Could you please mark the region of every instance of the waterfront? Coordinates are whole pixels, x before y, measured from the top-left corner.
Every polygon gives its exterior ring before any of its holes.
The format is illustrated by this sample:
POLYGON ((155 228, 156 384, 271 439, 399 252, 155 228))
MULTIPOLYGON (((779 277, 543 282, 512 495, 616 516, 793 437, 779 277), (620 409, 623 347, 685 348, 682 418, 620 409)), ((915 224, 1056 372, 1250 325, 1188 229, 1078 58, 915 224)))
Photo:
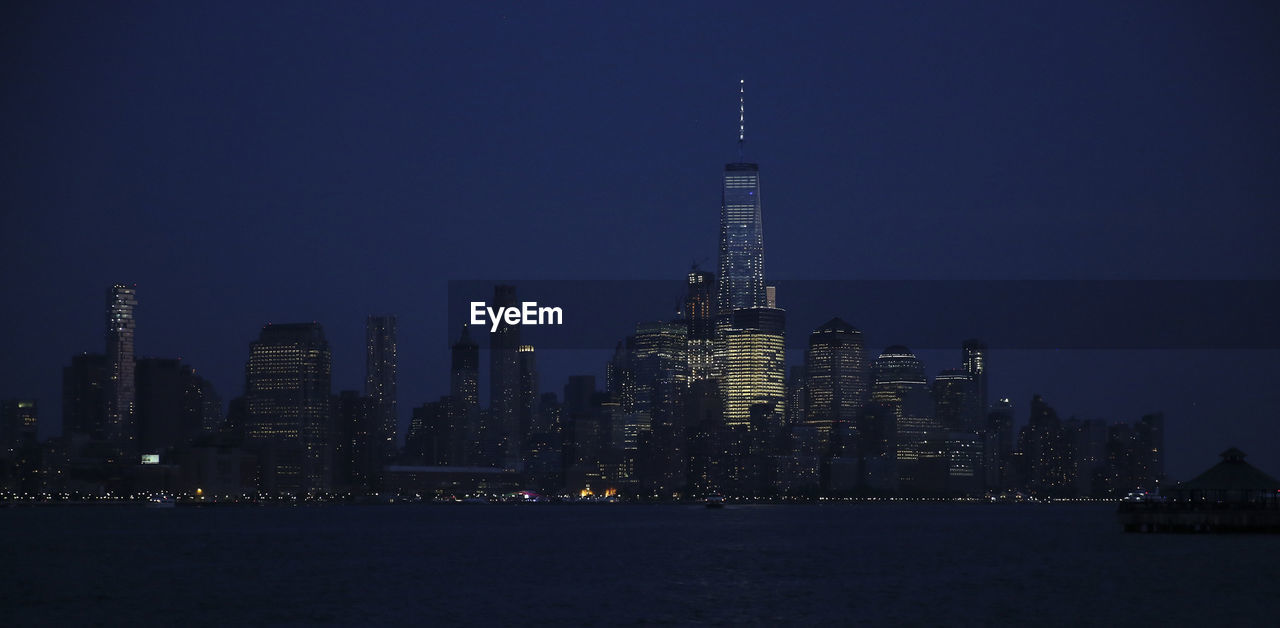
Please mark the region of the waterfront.
POLYGON ((1280 580, 1280 537, 1251 535, 1125 535, 1116 521, 1114 504, 1060 504, 861 503, 857 504, 731 506, 717 511, 688 505, 444 505, 204 508, 83 507, 15 508, 0 511, 0 524, 7 538, 1 604, 13 618, 6 625, 171 622, 191 624, 430 624, 434 625, 706 623, 712 624, 843 623, 1016 623, 1251 624, 1273 615, 1273 584, 1280 580))

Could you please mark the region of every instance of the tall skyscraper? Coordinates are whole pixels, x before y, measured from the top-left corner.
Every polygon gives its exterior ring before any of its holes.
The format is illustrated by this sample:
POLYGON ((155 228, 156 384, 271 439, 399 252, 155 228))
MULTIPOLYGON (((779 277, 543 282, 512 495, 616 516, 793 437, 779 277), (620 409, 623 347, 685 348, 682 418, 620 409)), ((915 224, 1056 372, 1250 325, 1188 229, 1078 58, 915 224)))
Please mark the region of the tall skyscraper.
POLYGON ((463 325, 458 341, 451 347, 450 393, 452 399, 448 443, 449 459, 452 464, 459 465, 476 462, 479 451, 478 445, 485 437, 478 400, 479 348, 469 335, 469 326, 463 325))
POLYGON ((365 396, 369 398, 378 445, 376 454, 385 462, 389 462, 396 455, 398 421, 397 390, 397 322, 395 316, 388 315, 366 317, 366 367, 365 396))
POLYGON ((934 416, 933 400, 921 362, 906 346, 894 345, 885 349, 871 364, 871 401, 887 409, 893 415, 899 478, 908 488, 916 479, 916 463, 920 460, 922 447, 931 434, 941 429, 934 416))
POLYGON ((519 427, 518 438, 521 451, 538 421, 540 398, 539 385, 540 387, 535 348, 530 345, 522 345, 518 347, 517 354, 519 364, 520 380, 517 403, 517 410, 519 427))
MULTIPOLYGON (((490 333, 490 391, 489 426, 485 427, 492 444, 486 447, 490 464, 514 467, 520 463, 520 438, 518 402, 520 386, 520 370, 518 350, 520 343, 519 325, 508 325, 504 319, 499 324, 497 330, 490 333)), ((515 285, 496 285, 494 293, 494 307, 518 307, 515 285)))
POLYGON ((221 420, 221 410, 212 385, 188 365, 183 365, 179 359, 167 358, 143 358, 136 361, 136 378, 137 382, 135 419, 140 453, 162 453, 190 442, 210 425, 221 420), (216 413, 216 417, 207 417, 208 413, 216 413))
POLYGON ((745 140, 744 123, 743 87, 740 81, 739 162, 726 164, 723 174, 722 202, 719 243, 718 296, 718 316, 723 324, 728 322, 733 310, 744 308, 761 308, 767 306, 764 279, 764 254, 761 199, 758 164, 743 161, 742 148, 745 140))
POLYGON ((36 399, 10 399, 0 401, 0 456, 6 457, 10 454, 25 446, 34 446, 37 442, 38 414, 38 404, 36 399))
POLYGON ((265 449, 264 488, 275 493, 318 493, 330 490, 330 426, 331 354, 321 326, 317 323, 269 324, 262 329, 259 339, 251 344, 249 360, 246 365, 246 439, 265 449))
POLYGON ((71 364, 63 368, 62 401, 62 435, 83 434, 94 440, 106 439, 106 398, 110 385, 105 355, 84 353, 72 357, 71 364))
POLYGON ((964 342, 962 348, 962 357, 963 369, 973 378, 977 391, 977 401, 980 415, 984 415, 989 410, 987 367, 987 345, 981 341, 976 339, 971 339, 964 342))
POLYGON ((768 406, 766 422, 781 427, 785 416, 786 383, 785 378, 785 311, 773 308, 737 309, 733 314, 732 325, 726 332, 726 370, 724 378, 725 424, 730 427, 749 426, 752 418, 752 407, 761 404, 768 406))
POLYGON ((105 399, 106 438, 128 455, 136 452, 136 427, 134 422, 135 388, 135 329, 136 287, 117 284, 106 290, 106 357, 109 381, 105 399))
POLYGON ((853 422, 862 408, 864 398, 867 392, 862 332, 839 318, 834 318, 815 329, 810 335, 805 357, 805 369, 807 393, 807 404, 805 415, 806 421, 832 421, 853 422))
POLYGON ((699 271, 696 266, 687 274, 687 289, 683 307, 683 315, 687 330, 688 350, 688 370, 690 382, 708 379, 714 376, 714 366, 716 298, 715 275, 709 272, 699 271))
POLYGON ((985 427, 982 414, 979 409, 980 404, 976 382, 973 376, 966 369, 945 369, 934 379, 933 388, 935 407, 935 417, 944 429, 951 431, 977 433, 985 427))

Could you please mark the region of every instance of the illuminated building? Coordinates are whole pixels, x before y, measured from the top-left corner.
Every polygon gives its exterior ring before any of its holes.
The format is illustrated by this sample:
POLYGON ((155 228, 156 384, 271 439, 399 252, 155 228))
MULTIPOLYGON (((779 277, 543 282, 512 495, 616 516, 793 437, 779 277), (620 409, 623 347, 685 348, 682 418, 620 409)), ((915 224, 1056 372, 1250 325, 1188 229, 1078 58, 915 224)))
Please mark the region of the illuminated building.
POLYGON ((758 164, 742 162, 742 149, 745 138, 742 88, 740 83, 739 161, 725 165, 723 174, 722 201, 719 242, 719 265, 717 279, 719 318, 726 323, 736 309, 766 307, 763 260, 764 256, 761 198, 758 164))
POLYGON ((982 430, 979 398, 977 385, 972 375, 966 369, 946 369, 939 373, 933 384, 933 391, 935 406, 935 417, 942 427, 948 430, 976 433, 982 430))
POLYGON ((520 445, 522 452, 538 421, 540 397, 539 386, 539 380, 535 348, 530 345, 519 345, 517 352, 519 371, 519 385, 517 403, 520 445))
POLYGON ((685 387, 689 382, 688 327, 680 322, 651 322, 637 324, 635 333, 626 345, 630 348, 629 364, 634 382, 634 410, 667 420, 677 413, 676 406, 685 387))
MULTIPOLYGON (((496 331, 491 331, 489 349, 490 367, 489 376, 490 392, 488 421, 484 428, 485 438, 482 444, 482 463, 513 468, 519 464, 521 435, 519 416, 520 368, 518 350, 520 343, 519 325, 509 325, 505 319, 498 323, 496 331)), ((494 308, 519 306, 516 296, 516 287, 509 285, 496 285, 494 291, 493 304, 494 308)))
POLYGON ((130 454, 136 451, 136 426, 134 422, 135 386, 135 329, 136 287, 117 284, 106 290, 106 362, 108 379, 105 397, 105 437, 125 453, 130 454))
POLYGON ((809 337, 809 344, 805 355, 806 401, 805 419, 809 421, 834 421, 851 422, 855 420, 863 405, 864 397, 867 393, 863 344, 861 332, 840 318, 834 318, 813 331, 809 337))
POLYGON ((892 414, 894 421, 894 435, 896 443, 896 455, 900 480, 908 487, 915 481, 915 464, 920 458, 921 447, 930 433, 941 428, 933 415, 933 403, 922 365, 916 356, 904 346, 896 345, 886 348, 871 364, 871 401, 884 407, 892 414))
POLYGON ((785 378, 785 341, 784 337, 785 311, 775 308, 752 308, 734 310, 732 324, 726 333, 726 371, 724 376, 725 424, 730 427, 750 426, 752 406, 767 403, 770 407, 768 422, 782 425, 785 414, 786 385, 785 378))
POLYGON ((374 437, 378 444, 378 454, 384 462, 390 462, 396 454, 398 420, 397 401, 397 321, 393 315, 367 316, 366 323, 366 366, 365 395, 369 400, 373 417, 374 437))
POLYGON ((696 267, 687 275, 687 290, 683 308, 684 321, 687 327, 688 357, 688 371, 690 381, 698 381, 712 378, 715 374, 715 274, 708 272, 698 271, 696 267))
POLYGON ((327 491, 329 487, 330 452, 329 447, 331 354, 321 326, 317 323, 269 324, 263 328, 257 341, 251 343, 249 360, 246 365, 246 440, 264 449, 264 488, 273 493, 315 493, 327 491))
POLYGON ((463 325, 458 341, 451 348, 450 393, 452 400, 452 414, 450 420, 449 464, 466 464, 477 459, 478 451, 476 445, 482 441, 485 435, 480 413, 478 397, 479 353, 478 345, 471 339, 468 326, 463 325))
POLYGON ((987 347, 981 340, 971 339, 964 342, 962 348, 962 360, 963 368, 972 378, 976 387, 978 409, 979 415, 985 414, 989 408, 987 368, 987 347))

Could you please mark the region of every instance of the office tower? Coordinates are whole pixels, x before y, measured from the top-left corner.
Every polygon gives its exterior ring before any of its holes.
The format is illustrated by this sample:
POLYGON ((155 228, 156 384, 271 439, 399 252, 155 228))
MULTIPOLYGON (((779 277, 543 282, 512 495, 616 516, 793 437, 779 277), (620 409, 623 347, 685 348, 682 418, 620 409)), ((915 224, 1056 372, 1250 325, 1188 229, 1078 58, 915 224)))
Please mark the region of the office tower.
POLYGON ((688 355, 688 369, 690 382, 708 379, 714 376, 716 294, 714 273, 698 271, 696 265, 687 275, 687 289, 683 307, 684 321, 687 327, 688 355))
POLYGON ((807 409, 807 379, 804 365, 794 365, 790 368, 787 385, 786 423, 791 426, 803 424, 805 420, 805 413, 807 409))
POLYGON ((109 379, 105 399, 106 438, 128 455, 136 452, 136 427, 134 423, 135 383, 135 358, 134 354, 135 330, 136 287, 117 284, 106 290, 106 358, 109 379))
MULTIPOLYGON (((520 439, 518 401, 520 386, 520 371, 518 351, 520 344, 519 325, 508 325, 505 320, 499 322, 497 330, 490 333, 490 394, 489 421, 485 429, 487 440, 485 457, 490 458, 489 464, 513 467, 518 464, 520 439)), ((515 286, 497 285, 494 292, 494 307, 518 307, 515 286)))
POLYGON ((406 456, 416 464, 424 464, 430 466, 441 466, 453 464, 459 464, 452 459, 454 437, 452 433, 454 412, 452 397, 445 396, 434 402, 429 402, 413 409, 409 432, 407 433, 405 450, 406 456))
POLYGON ((734 310, 731 327, 726 331, 726 370, 724 378, 725 422, 729 427, 745 427, 750 425, 752 406, 764 404, 769 406, 767 422, 781 428, 785 414, 785 311, 763 307, 734 310))
POLYGON ((473 463, 478 450, 476 444, 482 439, 484 426, 481 421, 478 398, 479 348, 470 336, 469 326, 463 325, 458 341, 451 346, 450 391, 452 415, 450 423, 450 440, 449 447, 451 464, 460 465, 473 463))
POLYGON ((1014 443, 1013 432, 1015 406, 1011 399, 1002 398, 995 401, 986 416, 986 437, 987 481, 989 487, 1004 489, 1012 488, 1015 471, 1013 467, 1013 447, 1014 443))
POLYGON ((264 488, 273 493, 320 493, 329 490, 330 449, 329 444, 331 365, 330 349, 319 323, 297 323, 293 324, 268 324, 262 330, 258 340, 251 343, 249 360, 246 364, 246 440, 264 450, 264 488))
POLYGON ((81 434, 95 440, 106 439, 106 396, 110 383, 105 355, 84 353, 72 357, 71 364, 63 368, 62 395, 62 435, 81 434))
POLYGON ((398 422, 397 401, 397 318, 391 315, 367 316, 366 323, 366 363, 365 396, 369 398, 373 415, 376 439, 378 443, 378 454, 384 462, 390 462, 396 455, 398 422))
POLYGON ((189 443, 200 434, 214 431, 220 427, 222 418, 220 401, 211 383, 198 374, 191 366, 182 364, 179 359, 154 358, 136 359, 136 389, 135 423, 137 427, 139 452, 149 454, 158 454, 189 443))
POLYGON ((834 318, 815 329, 810 335, 805 356, 806 398, 805 417, 807 421, 838 421, 848 423, 855 421, 863 405, 864 398, 867 393, 862 333, 848 323, 838 318, 834 318))
POLYGON ((630 335, 616 344, 613 354, 605 365, 605 390, 624 412, 631 412, 635 410, 637 394, 636 385, 636 374, 632 361, 635 351, 635 335, 630 335))
POLYGON ((722 204, 720 222, 718 284, 718 318, 726 324, 735 309, 767 307, 764 280, 764 254, 761 199, 758 164, 743 161, 742 150, 745 138, 743 119, 743 87, 740 81, 739 161, 727 164, 723 171, 722 204))
POLYGON ((37 442, 38 414, 38 402, 33 399, 9 399, 0 401, 0 457, 6 457, 25 446, 34 446, 37 442))
POLYGON ((920 460, 923 446, 931 432, 939 430, 941 426, 935 421, 932 396, 928 387, 923 366, 915 355, 904 346, 894 345, 885 349, 873 362, 870 369, 871 381, 870 401, 887 409, 892 414, 894 426, 893 430, 897 448, 896 457, 900 481, 904 484, 903 488, 912 490, 918 479, 916 463, 920 460))
POLYGON ((1135 486, 1154 491, 1164 482, 1164 413, 1151 413, 1143 416, 1136 424, 1134 430, 1134 454, 1133 461, 1135 486))
POLYGON ((977 385, 973 375, 965 369, 947 369, 940 372, 933 384, 933 393, 935 405, 935 418, 943 428, 950 431, 977 433, 983 429, 979 407, 980 403, 977 385))
POLYGON ((646 413, 650 416, 668 420, 677 413, 676 406, 683 391, 689 382, 688 367, 688 327, 680 322, 649 322, 636 324, 635 333, 627 344, 630 348, 630 367, 634 376, 635 396, 634 412, 646 413))
POLYGON ((1062 424, 1055 411, 1040 395, 1033 395, 1028 422, 1019 435, 1019 448, 1023 454, 1024 474, 1027 488, 1040 495, 1069 496, 1073 483, 1073 475, 1068 468, 1070 460, 1068 444, 1062 424))
POLYGON ((964 342, 962 348, 962 359, 963 369, 972 377, 976 387, 978 410, 980 415, 984 415, 989 409, 987 368, 987 347, 981 340, 971 339, 964 342))
POLYGON ((539 381, 535 348, 530 345, 520 345, 517 350, 517 354, 519 370, 519 385, 517 399, 517 409, 519 430, 518 434, 520 450, 524 451, 524 444, 532 433, 534 428, 538 421, 539 405, 540 400, 539 381))
POLYGON ((379 474, 383 444, 379 416, 371 399, 353 390, 344 390, 331 398, 331 412, 333 419, 332 450, 333 488, 338 491, 364 493, 374 489, 379 474))

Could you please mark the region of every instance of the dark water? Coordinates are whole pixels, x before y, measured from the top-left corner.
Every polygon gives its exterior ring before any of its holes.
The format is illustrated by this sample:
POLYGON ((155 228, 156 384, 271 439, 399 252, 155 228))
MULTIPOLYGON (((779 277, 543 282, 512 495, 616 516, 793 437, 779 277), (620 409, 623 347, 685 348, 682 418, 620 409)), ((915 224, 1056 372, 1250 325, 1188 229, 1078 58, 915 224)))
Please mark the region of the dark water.
POLYGON ((686 624, 1000 624, 1273 625, 1280 616, 1280 536, 1122 535, 1109 505, 981 505, 928 503, 732 507, 716 511, 694 506, 592 505, 450 505, 287 507, 149 510, 141 507, 17 508, 0 510, 4 544, 0 582, 0 625, 239 625, 324 623, 333 625, 686 624))

